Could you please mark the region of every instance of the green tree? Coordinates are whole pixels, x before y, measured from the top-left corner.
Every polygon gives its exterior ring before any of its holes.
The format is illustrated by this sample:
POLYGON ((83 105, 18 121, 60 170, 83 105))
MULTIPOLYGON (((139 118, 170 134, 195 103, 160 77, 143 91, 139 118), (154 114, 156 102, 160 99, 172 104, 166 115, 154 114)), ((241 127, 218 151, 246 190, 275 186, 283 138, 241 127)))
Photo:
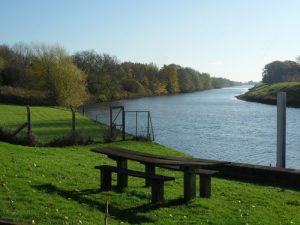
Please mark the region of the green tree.
POLYGON ((26 72, 26 65, 22 55, 13 51, 9 46, 5 45, 0 45, 0 58, 4 59, 5 65, 0 72, 0 78, 2 82, 0 83, 3 85, 17 87, 22 87, 26 78, 27 73, 26 72))
POLYGON ((4 69, 5 65, 5 61, 1 56, 0 58, 0 72, 4 69))
POLYGON ((300 77, 300 65, 297 63, 293 61, 275 61, 268 64, 266 64, 263 70, 263 75, 262 82, 270 84, 271 83, 283 82, 288 81, 300 81, 296 78, 300 77))
POLYGON ((29 69, 31 77, 30 84, 31 88, 42 90, 46 90, 51 97, 55 100, 57 104, 65 106, 74 105, 72 106, 77 106, 83 103, 87 98, 86 85, 85 87, 86 79, 86 75, 73 64, 72 59, 68 56, 63 48, 59 46, 33 45, 33 50, 34 58, 29 69))
POLYGON ((159 74, 160 80, 163 82, 161 83, 165 83, 167 92, 171 94, 177 93, 180 91, 179 88, 178 77, 176 68, 175 68, 171 65, 166 66, 165 64, 161 70, 160 70, 159 74))
POLYGON ((3 79, 1 75, 2 71, 5 67, 5 60, 4 59, 0 57, 0 85, 2 85, 3 81, 3 79))
POLYGON ((119 98, 121 88, 121 84, 122 76, 125 73, 121 69, 116 58, 105 54, 102 55, 98 54, 94 51, 84 51, 76 53, 73 57, 73 60, 77 67, 84 71, 87 75, 87 79, 88 87, 89 91, 99 100, 103 101, 110 100, 114 98, 119 98))

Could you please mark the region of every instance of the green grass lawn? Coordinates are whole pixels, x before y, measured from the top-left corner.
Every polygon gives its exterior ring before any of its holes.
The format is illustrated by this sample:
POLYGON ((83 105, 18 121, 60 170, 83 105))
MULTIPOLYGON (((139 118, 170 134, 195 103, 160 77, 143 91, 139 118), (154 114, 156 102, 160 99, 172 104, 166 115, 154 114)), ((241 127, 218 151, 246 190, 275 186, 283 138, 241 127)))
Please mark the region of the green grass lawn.
MULTIPOLYGON (((151 189, 144 187, 144 180, 137 178, 129 177, 129 187, 120 192, 99 192, 99 171, 94 170, 94 166, 104 164, 114 165, 114 161, 110 160, 104 155, 89 152, 91 148, 109 145, 148 152, 153 154, 170 155, 183 155, 182 153, 154 143, 129 141, 123 142, 119 141, 111 144, 96 144, 88 146, 82 146, 58 148, 40 147, 26 147, 0 142, 0 157, 1 161, 0 178, 0 218, 4 218, 31 223, 34 219, 35 224, 103 224, 104 218, 104 205, 107 198, 109 202, 109 224, 238 224, 300 224, 300 191, 275 187, 240 182, 216 178, 212 178, 212 197, 208 199, 198 197, 189 203, 182 203, 183 191, 183 173, 159 168, 158 173, 176 177, 175 181, 165 182, 165 196, 166 202, 161 205, 151 205, 151 189)), ((89 120, 82 118, 87 127, 91 127, 91 133, 97 133, 97 129, 103 129, 89 120)), ((144 171, 143 165, 135 162, 129 162, 129 168, 144 171)), ((57 110, 39 106, 40 112, 47 112, 49 116, 52 112, 60 114, 57 110)), ((62 123, 57 135, 65 129, 69 129, 69 125, 62 123)), ((14 106, 9 106, 11 111, 10 116, 14 116, 13 110, 14 106)), ((2 114, 3 105, 0 109, 0 120, 3 120, 2 114)), ((113 183, 116 183, 116 176, 113 176, 113 183)), ((46 131, 40 133, 46 136, 46 131)), ((15 106, 16 111, 21 108, 15 106)), ((8 121, 8 115, 4 120, 8 121)))
MULTIPOLYGON (((54 139, 66 134, 71 131, 72 125, 72 115, 70 110, 48 107, 38 107, 34 106, 30 107, 31 115, 31 121, 32 131, 37 137, 39 142, 46 143, 54 139)), ((4 104, 0 104, 0 126, 12 131, 16 130, 20 125, 24 124, 27 120, 27 115, 25 106, 8 105, 4 104)), ((82 130, 95 139, 95 141, 102 141, 102 134, 104 127, 95 122, 88 118, 76 112, 76 129, 82 130)), ((19 135, 23 135, 26 133, 26 129, 24 129, 19 135)))
POLYGON ((240 96, 237 97, 244 100, 245 100, 261 102, 263 103, 276 104, 277 94, 279 92, 286 92, 287 94, 287 104, 290 106, 295 106, 299 107, 300 105, 300 82, 280 82, 282 83, 278 83, 270 84, 255 88, 250 90, 244 94, 240 96))

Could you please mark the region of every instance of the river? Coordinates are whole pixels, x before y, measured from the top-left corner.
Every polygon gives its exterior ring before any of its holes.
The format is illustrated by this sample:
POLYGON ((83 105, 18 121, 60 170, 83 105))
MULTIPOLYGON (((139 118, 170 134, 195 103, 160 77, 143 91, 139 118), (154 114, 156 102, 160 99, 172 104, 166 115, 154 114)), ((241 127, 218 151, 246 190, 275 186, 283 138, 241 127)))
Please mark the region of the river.
MULTIPOLYGON (((108 123, 108 110, 109 105, 123 105, 126 110, 150 110, 155 136, 155 141, 160 144, 167 146, 192 155, 196 157, 264 165, 276 165, 276 106, 268 105, 259 103, 247 102, 236 99, 235 96, 243 93, 248 90, 249 86, 234 87, 191 93, 168 96, 150 97, 128 100, 123 100, 110 103, 92 105, 85 109, 87 115, 94 119, 97 116, 101 122, 108 123)), ((300 168, 300 109, 292 108, 287 108, 287 129, 286 166, 289 168, 300 168)), ((126 120, 127 131, 135 133, 135 121, 134 116, 130 114, 126 120)), ((146 118, 141 116, 138 121, 142 132, 142 124, 145 124, 146 118)))

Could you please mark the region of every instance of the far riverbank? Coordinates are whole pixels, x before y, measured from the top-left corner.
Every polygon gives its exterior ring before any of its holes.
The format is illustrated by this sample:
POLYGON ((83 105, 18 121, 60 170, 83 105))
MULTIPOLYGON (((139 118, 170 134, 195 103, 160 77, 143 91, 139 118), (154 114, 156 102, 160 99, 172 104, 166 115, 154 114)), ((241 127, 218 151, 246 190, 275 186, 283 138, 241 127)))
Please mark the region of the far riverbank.
POLYGON ((287 106, 299 108, 300 106, 300 82, 283 82, 279 83, 271 84, 261 86, 254 88, 249 89, 246 93, 236 96, 236 98, 242 100, 246 101, 262 103, 267 104, 276 105, 277 101, 277 93, 280 92, 286 92, 287 94, 287 106))

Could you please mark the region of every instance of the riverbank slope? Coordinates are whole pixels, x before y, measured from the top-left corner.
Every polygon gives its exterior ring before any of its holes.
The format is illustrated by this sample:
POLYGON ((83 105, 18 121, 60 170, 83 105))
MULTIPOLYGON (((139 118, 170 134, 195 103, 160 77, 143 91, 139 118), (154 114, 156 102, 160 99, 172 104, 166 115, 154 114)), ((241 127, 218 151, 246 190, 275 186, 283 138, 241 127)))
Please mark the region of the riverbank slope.
POLYGON ((277 92, 286 92, 287 94, 287 105, 289 106, 296 107, 300 107, 300 82, 283 82, 279 83, 271 84, 252 88, 247 92, 241 95, 235 97, 239 99, 247 101, 263 103, 268 104, 276 104, 277 100, 276 101, 277 92))
MULTIPOLYGON (((92 153, 89 149, 106 146, 113 146, 160 155, 181 156, 185 154, 152 142, 120 141, 112 143, 103 143, 99 137, 99 143, 85 146, 57 147, 28 147, 0 142, 0 157, 1 161, 0 180, 0 217, 17 221, 22 221, 37 224, 103 224, 104 219, 105 203, 108 198, 109 204, 109 224, 175 224, 227 224, 300 224, 300 192, 288 188, 284 189, 277 187, 240 182, 217 178, 212 178, 212 197, 207 199, 198 197, 189 203, 182 203, 183 191, 183 181, 182 172, 158 169, 159 174, 175 177, 175 181, 167 182, 165 188, 165 194, 166 202, 161 205, 151 205, 151 190, 144 187, 144 180, 130 177, 129 182, 129 187, 120 192, 99 192, 99 171, 94 170, 94 166, 103 164, 114 165, 114 161, 103 155, 92 153)), ((64 133, 71 128, 70 111, 45 107, 32 108, 32 128, 41 139, 46 141, 64 133)), ((14 121, 22 121, 19 106, 0 104, 0 112, 4 112, 0 117, 0 123, 13 126, 14 121)), ((100 136, 103 126, 78 114, 75 116, 82 122, 77 126, 85 129, 91 135, 100 136)), ((139 163, 129 162, 130 169, 144 171, 144 166, 139 163)), ((114 185, 116 181, 115 175, 113 181, 114 185)))

